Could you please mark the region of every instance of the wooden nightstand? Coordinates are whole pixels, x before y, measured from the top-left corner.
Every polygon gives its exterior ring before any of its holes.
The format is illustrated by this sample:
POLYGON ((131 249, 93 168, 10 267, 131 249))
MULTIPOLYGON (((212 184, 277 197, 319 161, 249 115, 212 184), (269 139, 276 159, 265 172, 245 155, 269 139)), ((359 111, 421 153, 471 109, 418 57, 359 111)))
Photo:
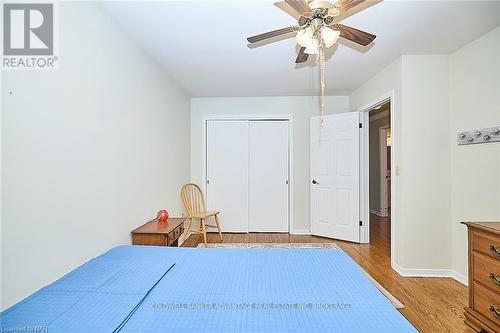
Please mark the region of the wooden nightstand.
POLYGON ((151 221, 132 231, 132 245, 146 245, 167 246, 171 246, 175 247, 178 246, 178 240, 184 231, 184 226, 185 218, 170 218, 165 222, 151 221))

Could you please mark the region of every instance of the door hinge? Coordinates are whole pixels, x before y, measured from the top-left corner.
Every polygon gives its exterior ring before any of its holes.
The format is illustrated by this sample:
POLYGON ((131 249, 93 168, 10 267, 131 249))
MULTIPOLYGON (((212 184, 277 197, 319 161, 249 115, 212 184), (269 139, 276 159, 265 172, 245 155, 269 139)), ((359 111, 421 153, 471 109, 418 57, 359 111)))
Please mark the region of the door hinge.
POLYGON ((359 221, 359 226, 363 226, 363 222, 361 221, 359 221))
POLYGON ((359 128, 362 128, 362 123, 359 123, 359 128))
POLYGON ((210 184, 210 182, 207 178, 206 183, 206 184, 210 184))

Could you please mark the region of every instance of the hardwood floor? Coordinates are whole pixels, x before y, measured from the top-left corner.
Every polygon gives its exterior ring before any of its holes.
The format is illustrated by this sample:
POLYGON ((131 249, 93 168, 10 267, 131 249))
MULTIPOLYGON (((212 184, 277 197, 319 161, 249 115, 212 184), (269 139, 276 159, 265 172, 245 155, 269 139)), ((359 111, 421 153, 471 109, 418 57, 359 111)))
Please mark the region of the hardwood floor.
MULTIPOLYGON (((371 229, 371 244, 359 244, 334 240, 348 255, 360 265, 387 290, 406 306, 401 312, 420 332, 475 332, 464 323, 464 308, 467 302, 467 288, 458 282, 450 278, 403 278, 390 268, 390 219, 372 216, 371 229)), ((315 236, 263 233, 251 233, 247 234, 224 234, 224 243, 308 243, 333 242, 329 239, 315 236)), ((199 235, 192 235, 181 246, 197 246, 202 240, 199 235)), ((219 243, 218 234, 211 233, 206 236, 209 243, 219 243)))

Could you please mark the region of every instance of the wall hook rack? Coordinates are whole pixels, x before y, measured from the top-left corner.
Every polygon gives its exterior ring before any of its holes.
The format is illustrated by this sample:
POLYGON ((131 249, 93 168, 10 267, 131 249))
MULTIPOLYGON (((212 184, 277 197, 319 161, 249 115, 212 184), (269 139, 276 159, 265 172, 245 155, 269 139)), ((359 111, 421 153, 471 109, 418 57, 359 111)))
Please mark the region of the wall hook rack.
POLYGON ((500 142, 500 126, 496 126, 498 127, 494 127, 464 131, 457 133, 457 141, 458 145, 466 145, 475 144, 496 142, 500 142))

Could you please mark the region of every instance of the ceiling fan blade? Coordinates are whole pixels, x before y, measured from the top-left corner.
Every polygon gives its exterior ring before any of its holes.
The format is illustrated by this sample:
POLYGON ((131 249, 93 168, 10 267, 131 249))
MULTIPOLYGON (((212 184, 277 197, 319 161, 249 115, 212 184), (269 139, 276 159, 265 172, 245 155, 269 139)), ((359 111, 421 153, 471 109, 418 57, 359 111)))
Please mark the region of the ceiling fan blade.
POLYGON ((287 3, 284 1, 280 1, 273 4, 277 7, 294 18, 298 20, 300 18, 300 14, 287 3))
POLYGON ((335 22, 339 22, 359 12, 383 1, 384 0, 339 0, 335 5, 340 11, 339 15, 335 18, 335 22))
POLYGON ((253 36, 247 38, 248 42, 253 43, 261 41, 267 39, 294 32, 299 28, 296 26, 291 26, 284 28, 275 30, 257 35, 253 36))
POLYGON ((333 5, 338 8, 340 12, 340 14, 344 13, 357 6, 366 1, 367 0, 339 0, 333 5))
POLYGON ((307 61, 309 56, 310 55, 304 52, 306 48, 305 47, 301 47, 297 57, 295 61, 296 64, 303 63, 307 61))
POLYGON ((285 0, 286 3, 301 15, 306 12, 310 12, 312 10, 311 9, 308 4, 305 0, 285 0))
POLYGON ((340 37, 342 37, 363 46, 366 46, 372 42, 376 37, 375 35, 342 24, 335 24, 330 26, 335 30, 340 31, 340 37))

